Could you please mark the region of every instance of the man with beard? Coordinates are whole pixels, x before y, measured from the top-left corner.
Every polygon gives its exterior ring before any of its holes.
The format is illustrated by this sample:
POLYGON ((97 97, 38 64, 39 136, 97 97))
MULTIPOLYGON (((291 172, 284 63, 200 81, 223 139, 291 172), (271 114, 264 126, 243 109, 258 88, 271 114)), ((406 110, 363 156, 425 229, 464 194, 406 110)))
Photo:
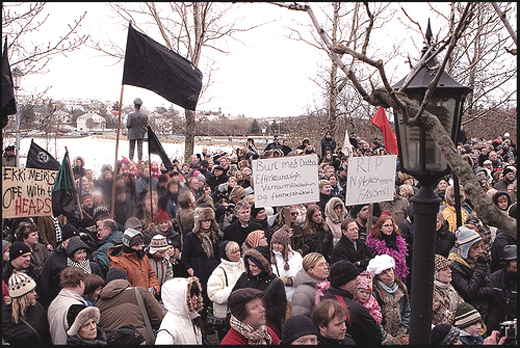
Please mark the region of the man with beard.
POLYGON ((143 248, 143 234, 135 229, 127 228, 123 235, 122 244, 113 247, 108 250, 108 254, 110 261, 109 269, 114 268, 119 268, 125 272, 131 285, 135 287, 139 286, 147 289, 153 294, 157 296, 160 292, 160 287, 156 276, 152 268, 149 260, 143 248))

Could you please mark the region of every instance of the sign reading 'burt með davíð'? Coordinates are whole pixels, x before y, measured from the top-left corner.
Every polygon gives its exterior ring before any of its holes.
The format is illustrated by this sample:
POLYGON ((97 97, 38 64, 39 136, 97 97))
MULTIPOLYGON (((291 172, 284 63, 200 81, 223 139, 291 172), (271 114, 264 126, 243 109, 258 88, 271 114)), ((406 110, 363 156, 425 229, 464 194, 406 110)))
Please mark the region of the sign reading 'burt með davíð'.
POLYGON ((313 155, 297 156, 252 160, 253 177, 253 181, 255 196, 255 207, 279 206, 303 203, 315 202, 319 201, 318 176, 318 160, 317 155, 313 155))
POLYGON ((52 193, 57 172, 54 170, 49 170, 32 168, 12 167, 2 167, 2 217, 5 218, 52 215, 52 193))
POLYGON ((348 171, 346 205, 348 206, 362 204, 366 204, 393 200, 397 156, 393 155, 388 156, 377 156, 353 157, 349 158, 348 171))

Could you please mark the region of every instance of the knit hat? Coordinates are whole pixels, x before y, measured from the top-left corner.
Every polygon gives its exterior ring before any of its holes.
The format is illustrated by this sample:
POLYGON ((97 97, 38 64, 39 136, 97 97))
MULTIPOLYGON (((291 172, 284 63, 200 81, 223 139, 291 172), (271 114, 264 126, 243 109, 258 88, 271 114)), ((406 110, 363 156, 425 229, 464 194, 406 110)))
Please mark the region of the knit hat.
POLYGON ((31 277, 26 274, 22 272, 14 271, 10 277, 9 276, 8 282, 9 296, 12 298, 17 298, 22 296, 32 291, 36 287, 36 283, 31 277))
POLYGON ((11 261, 27 253, 31 253, 31 249, 30 248, 26 243, 18 241, 15 241, 11 246, 9 250, 9 258, 11 261))
POLYGON ((361 205, 356 205, 351 208, 352 214, 354 218, 357 217, 358 213, 368 204, 359 204, 361 205))
POLYGON ((110 218, 110 213, 107 207, 101 206, 94 208, 93 218, 95 221, 99 221, 110 218))
POLYGON ((463 302, 458 305, 455 315, 455 320, 454 325, 459 328, 463 329, 479 322, 482 320, 480 313, 470 304, 466 302, 463 302))
POLYGON ((144 337, 137 329, 133 324, 127 324, 129 325, 124 325, 120 327, 116 330, 108 337, 107 342, 108 345, 139 345, 145 341, 144 337))
POLYGON ((79 236, 79 231, 75 226, 70 223, 66 223, 62 228, 62 241, 64 241, 70 239, 70 238, 75 236, 79 236))
POLYGON ((76 304, 72 304, 69 308, 67 315, 67 321, 69 325, 69 329, 67 331, 67 335, 72 336, 77 336, 78 332, 85 322, 91 318, 95 318, 96 322, 99 323, 100 317, 100 312, 98 308, 94 306, 87 306, 76 304))
POLYGON ((444 256, 437 254, 435 254, 434 269, 435 271, 439 271, 443 269, 444 269, 450 265, 451 261, 448 261, 444 256))
POLYGON ((458 243, 460 249, 461 255, 463 259, 467 259, 469 250, 471 246, 482 239, 478 233, 464 226, 460 226, 457 230, 456 235, 457 235, 458 243))
POLYGON ((247 317, 246 306, 247 303, 257 298, 263 298, 264 292, 253 288, 244 288, 235 290, 231 293, 228 299, 228 306, 232 315, 241 322, 247 317))
POLYGON ((355 265, 348 261, 344 260, 340 260, 333 264, 330 270, 330 285, 333 287, 338 288, 343 285, 356 278, 359 274, 359 269, 355 265))
POLYGON ((303 315, 299 315, 288 318, 285 322, 282 331, 282 339, 280 343, 282 345, 289 345, 297 339, 303 336, 313 334, 317 336, 318 335, 318 331, 315 324, 307 317, 303 315))
POLYGON ((138 238, 135 237, 140 237, 142 243, 143 238, 143 234, 140 232, 136 230, 131 228, 127 228, 124 233, 122 238, 123 244, 129 247, 130 247, 137 244, 135 243, 138 243, 138 238), (131 240, 135 238, 137 238, 133 241, 131 240))
POLYGON ((506 261, 517 260, 517 245, 513 244, 509 245, 504 246, 502 255, 500 258, 501 261, 506 261))
POLYGON ((149 252, 152 256, 153 255, 158 251, 164 251, 168 249, 168 243, 166 237, 162 235, 156 234, 152 239, 149 246, 149 252))
POLYGON ((371 291, 372 291, 372 278, 369 271, 364 270, 366 271, 364 271, 358 275, 358 282, 359 280, 358 287, 360 289, 365 289, 371 291))
POLYGON ((436 345, 454 345, 459 338, 460 334, 460 330, 457 328, 449 324, 437 324, 432 330, 431 340, 431 344, 435 346, 436 345))
POLYGON ((274 243, 282 244, 282 245, 286 246, 290 244, 290 239, 289 235, 287 231, 288 227, 287 228, 285 224, 284 226, 276 231, 271 237, 271 244, 274 243))
POLYGON ((246 240, 247 244, 252 247, 254 248, 260 245, 259 244, 259 243, 261 235, 262 235, 265 233, 261 230, 255 230, 257 231, 250 232, 247 237, 246 240))
POLYGON ((84 200, 89 199, 87 198, 91 198, 93 197, 89 194, 86 194, 82 196, 81 202, 83 205, 84 200))
POLYGON ((515 167, 509 166, 507 166, 507 167, 503 169, 503 174, 504 176, 510 172, 512 172, 516 174, 516 172, 514 168, 515 167))
POLYGON ((131 218, 128 218, 125 224, 125 228, 130 228, 135 230, 136 229, 142 227, 142 223, 141 222, 138 218, 134 217, 129 217, 131 218))
POLYGON ((115 268, 110 268, 107 273, 106 280, 107 285, 109 282, 113 280, 120 279, 127 280, 128 278, 127 274, 122 270, 119 268, 117 268, 113 267, 115 268))
POLYGON ((377 255, 369 261, 369 263, 367 267, 367 269, 370 273, 372 278, 380 274, 384 271, 391 268, 393 269, 395 266, 395 260, 390 256, 386 254, 380 254, 382 255, 377 255))
POLYGON ((197 174, 197 179, 202 181, 206 182, 206 177, 204 176, 205 175, 199 172, 198 176, 197 174))
POLYGON ((166 222, 170 221, 169 215, 163 210, 159 210, 157 214, 154 219, 156 224, 163 223, 161 222, 166 222))

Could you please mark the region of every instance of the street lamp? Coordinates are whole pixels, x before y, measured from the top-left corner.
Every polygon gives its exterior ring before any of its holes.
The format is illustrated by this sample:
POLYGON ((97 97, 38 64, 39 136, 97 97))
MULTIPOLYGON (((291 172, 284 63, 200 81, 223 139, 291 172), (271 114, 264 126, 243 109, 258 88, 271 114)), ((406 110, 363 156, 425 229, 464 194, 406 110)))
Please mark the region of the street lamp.
POLYGON ((13 83, 13 87, 15 90, 15 97, 16 101, 17 109, 15 117, 16 123, 16 135, 15 133, 16 139, 16 167, 20 167, 20 160, 19 156, 20 148, 20 109, 18 105, 18 91, 20 87, 23 76, 23 72, 16 66, 12 71, 13 83))
MULTIPOLYGON (((420 191, 410 199, 414 204, 414 218, 413 251, 411 282, 411 316, 409 332, 411 345, 431 344, 432 305, 436 225, 436 218, 441 200, 432 187, 438 179, 450 172, 448 163, 434 142, 431 136, 419 127, 407 127, 401 118, 397 116, 396 129, 401 170, 415 177, 421 184, 420 191)), ((425 110, 437 116, 444 128, 451 136, 452 142, 456 142, 460 128, 463 105, 466 96, 472 89, 458 83, 443 70, 437 87, 425 110)), ((418 107, 422 101, 429 84, 435 77, 438 64, 432 59, 427 65, 420 70, 404 91, 418 107)), ((425 37, 429 46, 432 36, 429 20, 425 37)), ((397 90, 400 88, 405 78, 392 87, 397 90)), ((423 57, 427 50, 426 46, 422 52, 423 57)))

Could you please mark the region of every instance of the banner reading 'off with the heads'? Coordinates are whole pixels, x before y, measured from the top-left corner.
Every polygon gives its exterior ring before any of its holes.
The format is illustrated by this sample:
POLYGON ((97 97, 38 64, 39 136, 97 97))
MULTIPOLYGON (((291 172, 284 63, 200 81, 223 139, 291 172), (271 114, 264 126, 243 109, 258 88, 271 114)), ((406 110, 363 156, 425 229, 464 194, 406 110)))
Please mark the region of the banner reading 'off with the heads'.
POLYGON ((52 193, 57 171, 31 168, 11 167, 2 167, 2 217, 5 218, 52 215, 52 193))
POLYGON ((318 176, 318 160, 317 155, 296 156, 267 159, 252 160, 254 190, 255 194, 255 207, 280 206, 319 201, 318 176))

